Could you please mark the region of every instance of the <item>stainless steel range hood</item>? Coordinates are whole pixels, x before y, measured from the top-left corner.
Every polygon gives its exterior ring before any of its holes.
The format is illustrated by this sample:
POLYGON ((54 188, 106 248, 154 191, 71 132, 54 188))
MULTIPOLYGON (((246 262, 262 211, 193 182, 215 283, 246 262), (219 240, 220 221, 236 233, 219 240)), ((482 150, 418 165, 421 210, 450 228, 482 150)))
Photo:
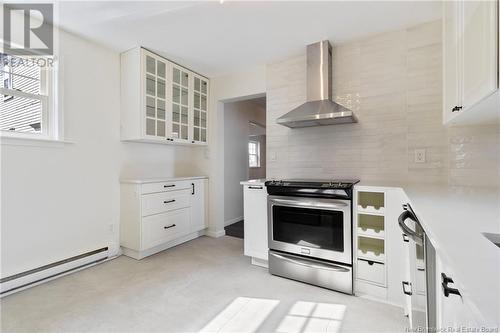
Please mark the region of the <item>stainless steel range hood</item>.
POLYGON ((338 124, 351 123, 357 122, 357 119, 352 111, 337 103, 332 100, 332 49, 329 41, 325 40, 307 46, 307 102, 278 118, 277 123, 291 128, 295 128, 338 124))

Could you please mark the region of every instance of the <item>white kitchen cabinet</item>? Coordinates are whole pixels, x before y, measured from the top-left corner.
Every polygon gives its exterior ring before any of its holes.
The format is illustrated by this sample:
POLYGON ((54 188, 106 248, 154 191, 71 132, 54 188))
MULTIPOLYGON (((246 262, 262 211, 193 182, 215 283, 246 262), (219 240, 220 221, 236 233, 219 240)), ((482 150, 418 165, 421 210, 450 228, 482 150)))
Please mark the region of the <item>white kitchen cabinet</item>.
POLYGON ((498 0, 491 1, 443 1, 443 113, 444 123, 455 123, 464 122, 475 123, 500 119, 500 95, 498 91, 499 41, 498 6, 498 0))
POLYGON ((451 267, 440 257, 436 255, 436 283, 438 284, 436 288, 437 293, 436 297, 437 313, 437 323, 438 329, 447 329, 451 327, 455 329, 463 327, 474 328, 482 327, 485 323, 480 323, 474 315, 474 313, 467 303, 467 299, 462 295, 458 295, 450 293, 446 296, 442 285, 443 280, 442 273, 443 273, 454 281, 447 284, 448 287, 456 289, 460 292, 459 282, 458 277, 454 275, 451 267))
POLYGON ((397 221, 402 209, 402 205, 407 200, 403 192, 396 188, 356 185, 355 188, 353 216, 353 227, 354 235, 353 239, 354 257, 354 291, 357 296, 366 297, 401 306, 408 313, 409 306, 405 304, 406 300, 401 291, 402 287, 401 281, 408 280, 406 274, 409 270, 406 265, 404 253, 406 244, 402 239, 402 233, 397 221))
POLYGON ((170 144, 195 145, 207 145, 207 126, 209 87, 209 80, 154 53, 142 48, 136 48, 121 54, 121 137, 123 141, 144 142, 170 144))
POLYGON ((266 187, 262 184, 255 184, 250 185, 244 185, 244 255, 252 257, 252 263, 265 266, 268 259, 268 229, 267 206, 267 194, 266 187))
POLYGON ((193 123, 192 128, 193 130, 192 137, 195 142, 206 143, 207 141, 207 125, 208 103, 208 98, 209 82, 204 78, 198 75, 194 75, 193 100, 193 123))
POLYGON ((191 231, 195 232, 196 231, 204 230, 207 226, 207 210, 208 206, 205 198, 208 198, 208 179, 198 179, 192 180, 191 199, 191 231))
POLYGON ((206 227, 206 202, 207 178, 191 178, 191 179, 139 180, 123 180, 121 186, 120 238, 120 242, 124 254, 136 259, 140 259, 197 237, 203 235, 206 227))
POLYGON ((181 142, 185 143, 189 142, 189 110, 192 105, 189 98, 189 82, 191 78, 189 72, 176 65, 172 65, 171 102, 171 122, 170 120, 171 127, 169 132, 172 139, 176 140, 176 142, 181 142))

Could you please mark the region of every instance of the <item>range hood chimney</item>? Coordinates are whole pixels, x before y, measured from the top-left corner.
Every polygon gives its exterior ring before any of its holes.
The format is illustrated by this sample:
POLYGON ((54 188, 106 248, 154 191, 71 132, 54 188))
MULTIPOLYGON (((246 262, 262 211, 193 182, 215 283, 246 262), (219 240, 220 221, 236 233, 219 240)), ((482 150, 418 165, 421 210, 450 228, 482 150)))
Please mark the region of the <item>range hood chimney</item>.
POLYGON ((307 102, 278 118, 276 122, 287 127, 294 128, 351 123, 358 122, 352 111, 333 101, 332 98, 332 48, 328 40, 324 40, 307 46, 307 102))

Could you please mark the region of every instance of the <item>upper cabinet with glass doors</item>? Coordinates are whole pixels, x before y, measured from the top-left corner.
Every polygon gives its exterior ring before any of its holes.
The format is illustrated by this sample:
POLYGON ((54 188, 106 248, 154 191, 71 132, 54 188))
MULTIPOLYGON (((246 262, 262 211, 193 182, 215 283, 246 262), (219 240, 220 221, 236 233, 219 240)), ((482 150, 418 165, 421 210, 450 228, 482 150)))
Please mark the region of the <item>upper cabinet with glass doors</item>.
POLYGON ((198 76, 194 76, 193 111, 193 140, 200 142, 207 142, 207 116, 208 94, 208 82, 205 78, 198 76))
POLYGON ((145 135, 153 137, 166 138, 166 99, 167 63, 160 58, 151 54, 144 53, 145 63, 145 112, 145 135))
POLYGON ((205 145, 207 141, 207 126, 209 83, 208 79, 169 61, 143 48, 136 48, 121 54, 121 139, 126 141, 194 145, 205 145))

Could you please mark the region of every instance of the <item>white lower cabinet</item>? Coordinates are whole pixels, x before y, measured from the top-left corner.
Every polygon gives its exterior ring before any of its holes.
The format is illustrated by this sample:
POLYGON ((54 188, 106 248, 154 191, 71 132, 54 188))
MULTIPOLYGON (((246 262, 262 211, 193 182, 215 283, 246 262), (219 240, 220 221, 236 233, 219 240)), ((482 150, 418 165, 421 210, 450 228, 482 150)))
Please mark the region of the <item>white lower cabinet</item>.
POLYGON ((244 255, 252 257, 252 263, 265 266, 268 259, 268 236, 267 201, 267 194, 266 187, 263 185, 244 185, 244 255))
POLYGON ((385 286, 386 276, 385 264, 376 262, 362 259, 357 259, 357 278, 366 281, 381 285, 381 286, 385 286))
POLYGON ((436 297, 437 313, 437 328, 442 330, 445 329, 458 332, 463 328, 467 328, 471 329, 483 327, 485 324, 478 321, 470 307, 468 306, 466 297, 461 292, 458 278, 451 269, 441 257, 437 256, 436 259, 436 282, 437 284, 436 289, 437 293, 436 297), (448 293, 446 295, 443 283, 443 281, 448 288, 456 289, 460 294, 448 293), (452 281, 445 282, 442 274, 451 279, 452 281))
POLYGON ((354 205, 353 237, 354 245, 354 291, 357 296, 372 298, 385 302, 405 307, 405 300, 401 293, 401 282, 403 278, 405 261, 402 255, 404 248, 401 239, 401 231, 397 223, 397 219, 402 209, 404 198, 402 191, 390 188, 371 186, 359 186, 355 186, 354 205))
POLYGON ((208 198, 208 181, 205 179, 199 179, 195 180, 192 180, 191 184, 192 184, 190 200, 191 210, 190 226, 191 230, 199 231, 207 228, 207 217, 208 206, 205 198, 208 198))
POLYGON ((151 248, 161 244, 166 243, 178 237, 189 233, 190 228, 189 225, 189 218, 190 216, 188 207, 182 209, 178 209, 167 212, 145 217, 142 219, 141 228, 142 233, 141 238, 141 242, 144 248, 151 248))
POLYGON ((207 179, 184 179, 179 181, 173 180, 153 182, 137 180, 123 181, 121 185, 121 205, 120 242, 124 254, 136 259, 140 259, 197 237, 203 235, 206 227, 206 206, 205 202, 207 187, 207 179))

